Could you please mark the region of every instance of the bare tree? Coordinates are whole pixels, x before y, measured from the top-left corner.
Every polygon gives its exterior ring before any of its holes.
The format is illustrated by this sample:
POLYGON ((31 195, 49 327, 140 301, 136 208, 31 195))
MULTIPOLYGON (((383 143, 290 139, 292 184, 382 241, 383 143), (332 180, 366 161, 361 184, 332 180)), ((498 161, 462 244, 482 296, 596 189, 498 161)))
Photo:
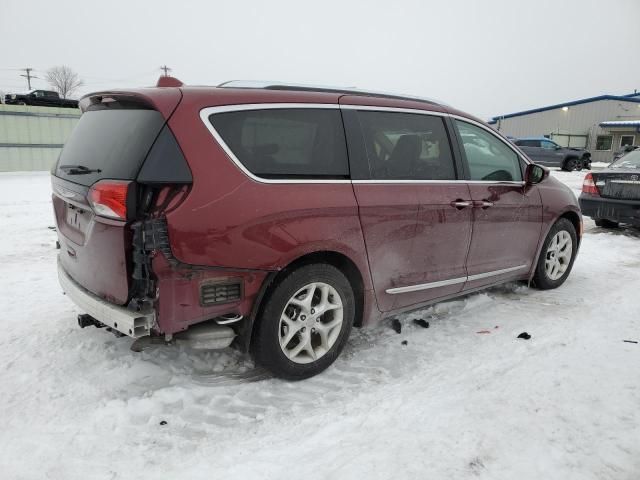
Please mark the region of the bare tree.
POLYGON ((57 66, 50 69, 46 72, 45 79, 51 85, 53 89, 57 91, 62 98, 66 98, 74 92, 79 87, 83 85, 83 81, 79 77, 71 68, 64 66, 57 66))

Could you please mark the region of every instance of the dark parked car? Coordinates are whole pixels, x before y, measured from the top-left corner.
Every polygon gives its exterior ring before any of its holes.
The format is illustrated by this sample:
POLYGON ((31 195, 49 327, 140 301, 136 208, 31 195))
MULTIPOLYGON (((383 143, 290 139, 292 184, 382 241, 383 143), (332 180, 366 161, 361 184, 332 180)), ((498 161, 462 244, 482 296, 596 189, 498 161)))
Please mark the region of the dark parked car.
POLYGON ((604 170, 587 174, 584 180, 582 191, 579 199, 580 205, 584 214, 593 218, 597 226, 612 228, 616 227, 621 223, 625 223, 640 226, 640 150, 635 150, 628 153, 611 164, 604 170))
POLYGON ((569 171, 585 169, 591 169, 591 154, 586 150, 577 148, 563 147, 549 139, 544 137, 529 137, 527 138, 519 138, 514 141, 532 160, 538 164, 550 167, 558 167, 564 170, 569 171))
POLYGON ((530 163, 515 146, 480 120, 435 102, 362 92, 265 84, 265 88, 189 87, 165 77, 161 84, 173 87, 95 93, 81 99, 83 115, 64 148, 52 175, 53 199, 60 248, 58 268, 60 282, 68 297, 85 313, 78 318, 80 326, 95 325, 136 339, 136 349, 146 340, 185 341, 197 348, 223 348, 230 345, 251 351, 257 363, 284 378, 301 379, 322 371, 338 357, 353 327, 367 326, 385 317, 509 281, 530 280, 541 289, 556 288, 568 277, 581 239, 582 219, 575 195, 544 168, 530 163))
POLYGON ((625 146, 615 153, 614 156, 613 161, 617 160, 628 153, 638 149, 640 148, 640 146, 634 145, 625 145, 625 146))
POLYGON ((21 94, 7 94, 5 97, 5 104, 40 106, 56 107, 71 108, 78 108, 78 101, 76 100, 61 98, 58 93, 54 91, 38 90, 33 90, 29 92, 21 94))

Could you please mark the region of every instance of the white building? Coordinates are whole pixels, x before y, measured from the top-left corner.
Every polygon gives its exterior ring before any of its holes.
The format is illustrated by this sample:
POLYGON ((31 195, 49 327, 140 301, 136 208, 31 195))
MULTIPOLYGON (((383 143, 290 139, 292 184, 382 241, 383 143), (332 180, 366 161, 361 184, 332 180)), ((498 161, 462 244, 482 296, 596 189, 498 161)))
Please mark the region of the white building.
POLYGON ((514 137, 545 136, 564 146, 585 148, 591 152, 593 161, 601 161, 608 162, 612 160, 614 153, 626 145, 640 145, 640 93, 619 96, 605 95, 577 100, 563 103, 494 117, 489 123, 503 134, 514 137))

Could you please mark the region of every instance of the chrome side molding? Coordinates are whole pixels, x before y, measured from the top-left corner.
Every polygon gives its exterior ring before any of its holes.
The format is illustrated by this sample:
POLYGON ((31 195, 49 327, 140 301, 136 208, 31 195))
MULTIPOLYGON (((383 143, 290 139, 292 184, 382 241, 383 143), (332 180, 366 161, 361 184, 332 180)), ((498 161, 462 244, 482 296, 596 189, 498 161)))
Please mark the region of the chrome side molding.
POLYGON ((406 293, 441 287, 446 286, 473 281, 500 275, 520 270, 529 267, 526 264, 493 271, 462 277, 421 284, 408 286, 391 288, 386 290, 386 294, 395 294, 406 293))

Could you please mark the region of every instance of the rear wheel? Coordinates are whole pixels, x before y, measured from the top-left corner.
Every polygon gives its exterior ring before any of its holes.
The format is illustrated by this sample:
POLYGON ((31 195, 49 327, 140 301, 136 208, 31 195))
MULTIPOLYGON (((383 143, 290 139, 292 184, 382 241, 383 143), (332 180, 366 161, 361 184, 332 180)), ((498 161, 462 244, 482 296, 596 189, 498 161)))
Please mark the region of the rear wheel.
POLYGON ((540 289, 551 289, 556 288, 563 284, 571 271, 577 250, 577 237, 575 228, 571 222, 567 219, 561 217, 553 226, 547 236, 543 245, 533 279, 534 285, 540 289))
POLYGON ((596 226, 604 228, 614 229, 619 227, 619 223, 605 219, 594 219, 596 226))
POLYGON ((303 379, 320 373, 335 361, 347 341, 355 315, 355 302, 353 290, 348 280, 340 270, 330 264, 310 264, 293 271, 275 286, 265 304, 257 324, 253 343, 253 351, 256 362, 269 370, 278 377, 293 380, 303 379))

